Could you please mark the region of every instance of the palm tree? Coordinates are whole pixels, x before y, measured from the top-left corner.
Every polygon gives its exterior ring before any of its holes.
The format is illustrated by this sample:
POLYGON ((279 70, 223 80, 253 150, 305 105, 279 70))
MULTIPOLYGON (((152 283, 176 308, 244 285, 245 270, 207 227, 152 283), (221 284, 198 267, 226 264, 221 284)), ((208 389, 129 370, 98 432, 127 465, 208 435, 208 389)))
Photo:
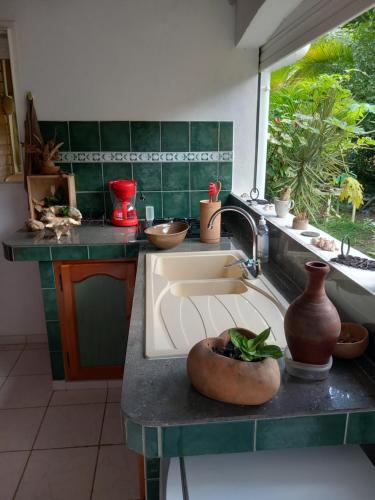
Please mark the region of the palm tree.
POLYGON ((306 55, 301 59, 292 65, 283 67, 273 72, 271 78, 271 91, 295 84, 300 81, 313 80, 323 74, 330 74, 343 73, 343 71, 353 65, 353 53, 350 41, 347 37, 341 36, 336 38, 334 33, 326 37, 321 38, 312 44, 306 55))

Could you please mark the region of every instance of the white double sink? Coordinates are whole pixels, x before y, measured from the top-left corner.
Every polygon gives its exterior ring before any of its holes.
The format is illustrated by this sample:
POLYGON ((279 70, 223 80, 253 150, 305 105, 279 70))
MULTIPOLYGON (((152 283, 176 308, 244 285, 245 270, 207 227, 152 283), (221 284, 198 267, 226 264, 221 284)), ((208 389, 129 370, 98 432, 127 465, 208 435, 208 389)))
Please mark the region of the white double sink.
POLYGON ((239 327, 246 328, 257 334, 271 326, 270 343, 274 343, 283 348, 286 344, 283 326, 283 317, 288 304, 267 279, 263 276, 250 280, 243 279, 243 270, 239 265, 224 267, 246 257, 241 250, 223 251, 185 252, 147 254, 146 259, 146 342, 145 355, 149 358, 162 358, 186 356, 193 345, 204 338, 216 336, 228 328, 239 327))

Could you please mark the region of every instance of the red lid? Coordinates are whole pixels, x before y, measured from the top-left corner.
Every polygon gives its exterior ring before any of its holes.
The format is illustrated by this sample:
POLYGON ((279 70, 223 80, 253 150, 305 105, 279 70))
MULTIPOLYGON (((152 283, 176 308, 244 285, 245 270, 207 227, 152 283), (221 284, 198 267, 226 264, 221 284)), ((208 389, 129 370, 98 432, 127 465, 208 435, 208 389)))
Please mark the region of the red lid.
POLYGON ((136 187, 137 185, 136 180, 115 180, 113 181, 109 181, 108 185, 115 193, 121 196, 131 197, 135 195, 136 193, 136 187))

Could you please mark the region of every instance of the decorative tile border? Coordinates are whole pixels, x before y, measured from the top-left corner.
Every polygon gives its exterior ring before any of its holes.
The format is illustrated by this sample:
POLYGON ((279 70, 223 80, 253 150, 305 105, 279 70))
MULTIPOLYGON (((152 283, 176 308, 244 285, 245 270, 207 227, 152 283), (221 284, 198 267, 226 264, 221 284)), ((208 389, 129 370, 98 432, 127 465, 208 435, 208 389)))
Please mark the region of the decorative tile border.
POLYGON ((226 162, 233 161, 233 151, 227 151, 191 152, 114 152, 83 151, 79 152, 61 152, 58 157, 57 161, 67 163, 93 163, 97 162, 112 163, 146 163, 157 162, 170 163, 177 162, 181 163, 190 162, 226 162))

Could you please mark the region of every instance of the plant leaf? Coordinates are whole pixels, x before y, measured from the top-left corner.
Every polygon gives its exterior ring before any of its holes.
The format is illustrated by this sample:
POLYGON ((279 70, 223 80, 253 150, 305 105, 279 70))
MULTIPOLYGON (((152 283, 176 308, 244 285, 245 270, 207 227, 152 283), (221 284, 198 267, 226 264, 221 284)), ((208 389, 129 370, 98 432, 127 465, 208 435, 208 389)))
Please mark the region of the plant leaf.
POLYGON ((271 329, 270 327, 260 333, 254 340, 253 338, 253 343, 254 347, 260 349, 258 348, 262 347, 269 336, 271 331, 271 329))
POLYGON ((259 347, 257 350, 257 357, 265 358, 267 357, 271 357, 275 359, 281 358, 283 354, 281 350, 278 346, 274 345, 264 345, 266 346, 259 347))

